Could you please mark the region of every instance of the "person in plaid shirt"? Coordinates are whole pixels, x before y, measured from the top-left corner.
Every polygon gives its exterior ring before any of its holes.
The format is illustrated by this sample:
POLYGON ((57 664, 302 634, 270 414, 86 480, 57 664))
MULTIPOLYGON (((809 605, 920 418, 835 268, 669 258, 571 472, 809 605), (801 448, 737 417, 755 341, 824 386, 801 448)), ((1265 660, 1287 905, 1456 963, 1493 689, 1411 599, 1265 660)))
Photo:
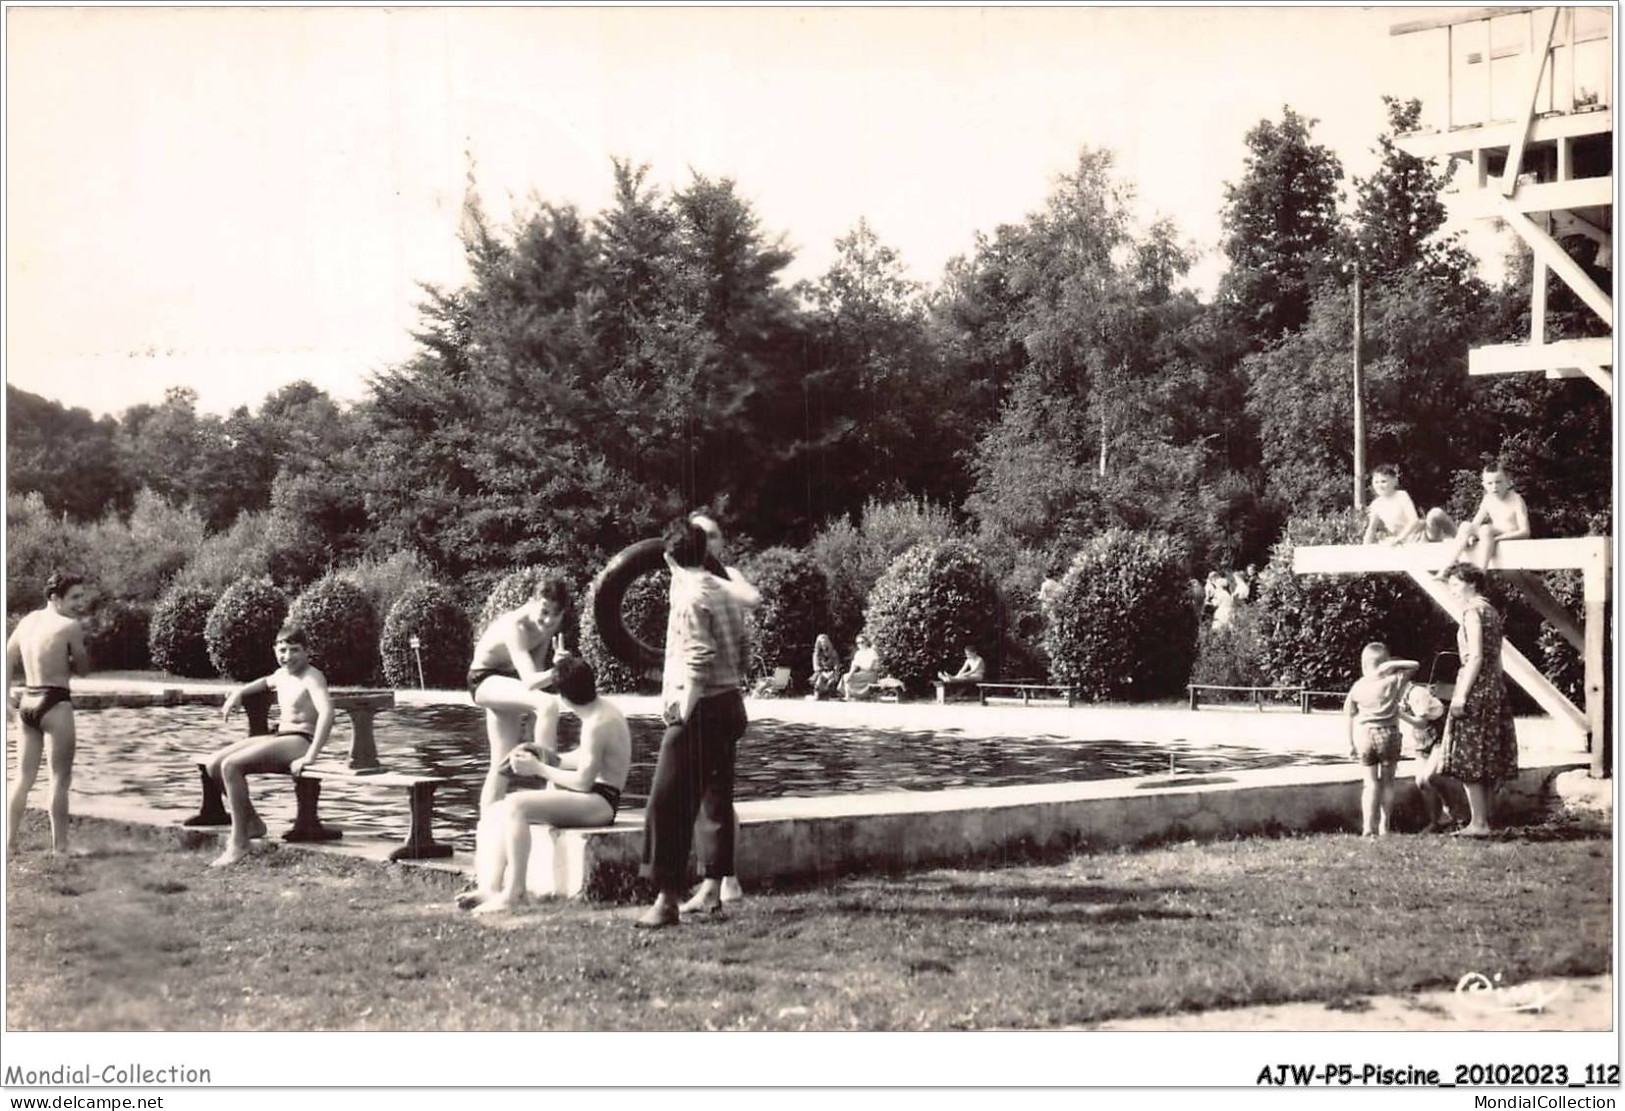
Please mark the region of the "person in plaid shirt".
POLYGON ((647 805, 641 872, 658 889, 655 902, 635 923, 650 930, 678 924, 691 847, 696 849, 704 885, 687 907, 690 913, 720 914, 720 880, 734 873, 735 819, 733 797, 735 751, 748 723, 741 689, 746 673, 745 604, 717 576, 703 569, 709 541, 705 530, 686 517, 669 525, 663 538, 672 580, 662 692, 666 726, 647 805))

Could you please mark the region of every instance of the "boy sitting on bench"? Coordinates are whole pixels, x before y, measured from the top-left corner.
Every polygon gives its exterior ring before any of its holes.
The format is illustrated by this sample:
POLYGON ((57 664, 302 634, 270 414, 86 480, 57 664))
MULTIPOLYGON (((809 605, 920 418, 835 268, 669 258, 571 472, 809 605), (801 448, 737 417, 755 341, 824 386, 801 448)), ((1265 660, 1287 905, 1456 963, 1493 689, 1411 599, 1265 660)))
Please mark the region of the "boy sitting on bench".
POLYGON ((456 904, 463 909, 477 908, 477 913, 493 913, 514 907, 527 900, 526 879, 531 847, 531 824, 546 824, 561 828, 587 828, 613 825, 630 767, 631 747, 629 727, 621 710, 597 695, 593 668, 576 656, 562 656, 555 664, 557 692, 564 708, 576 714, 581 720, 581 740, 577 749, 560 755, 533 745, 521 745, 505 759, 507 774, 548 780, 547 788, 511 791, 482 816, 477 833, 475 871, 479 888, 459 896, 456 904))
POLYGON ((209 760, 204 771, 223 788, 232 815, 228 847, 210 866, 226 867, 248 856, 250 839, 265 836, 266 824, 255 811, 248 793, 247 775, 281 773, 296 775, 313 763, 328 740, 335 714, 324 674, 311 664, 306 635, 302 628, 289 622, 277 634, 274 651, 279 667, 273 674, 237 687, 226 700, 222 710, 222 721, 227 720, 246 694, 275 690, 279 707, 278 731, 274 735, 250 737, 226 747, 209 760))

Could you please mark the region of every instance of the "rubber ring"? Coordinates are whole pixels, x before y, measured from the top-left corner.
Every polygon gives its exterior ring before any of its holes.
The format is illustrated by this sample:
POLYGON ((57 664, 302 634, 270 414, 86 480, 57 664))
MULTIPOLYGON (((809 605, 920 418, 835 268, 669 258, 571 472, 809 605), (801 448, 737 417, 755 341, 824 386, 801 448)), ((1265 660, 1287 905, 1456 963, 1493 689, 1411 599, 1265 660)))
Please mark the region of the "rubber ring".
POLYGON ((664 648, 648 644, 627 629, 623 611, 624 598, 631 584, 645 574, 665 568, 663 542, 657 538, 633 543, 614 556, 595 580, 593 586, 593 615, 599 637, 610 654, 636 670, 660 669, 664 660, 664 648))

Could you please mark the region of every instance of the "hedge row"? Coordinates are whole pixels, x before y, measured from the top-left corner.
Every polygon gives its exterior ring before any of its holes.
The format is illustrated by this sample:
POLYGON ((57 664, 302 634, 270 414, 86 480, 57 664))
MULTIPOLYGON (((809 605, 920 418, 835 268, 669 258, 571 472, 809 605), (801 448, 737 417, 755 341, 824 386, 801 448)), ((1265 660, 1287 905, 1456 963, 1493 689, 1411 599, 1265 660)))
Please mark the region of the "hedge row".
MULTIPOLYGON (((1032 678, 1047 669, 1050 681, 1075 685, 1088 700, 1151 700, 1177 696, 1187 681, 1279 684, 1338 690, 1353 682, 1364 643, 1383 640, 1395 654, 1427 661, 1454 646, 1454 626, 1406 577, 1385 575, 1309 576, 1290 570, 1295 545, 1352 542, 1360 522, 1344 517, 1294 519, 1229 631, 1205 629, 1188 591, 1192 568, 1186 551, 1167 535, 1120 530, 1100 534, 1081 550, 1042 606, 1029 596, 1037 566, 996 579, 977 547, 963 540, 924 540, 898 555, 868 594, 862 623, 890 673, 921 694, 938 671, 958 668, 963 644, 973 643, 988 661, 993 678, 1032 678)), ((554 568, 519 568, 494 585, 475 621, 445 585, 427 582, 405 588, 381 621, 370 594, 341 574, 320 578, 292 601, 265 578, 242 579, 219 594, 199 586, 173 586, 148 614, 138 606, 105 601, 86 622, 91 654, 101 667, 157 667, 188 678, 218 674, 244 682, 274 670, 274 633, 289 616, 306 627, 314 661, 333 683, 458 688, 471 660, 474 634, 499 613, 525 603, 554 568)), ((753 555, 742 568, 764 597, 747 622, 751 667, 758 676, 782 666, 804 681, 815 636, 832 629, 831 600, 836 592, 827 569, 805 552, 779 547, 753 555)), ((567 620, 566 641, 596 668, 603 691, 653 691, 659 677, 638 674, 607 653, 593 623, 590 593, 567 620)), ((1572 647, 1505 599, 1494 583, 1492 597, 1507 616, 1510 635, 1530 641, 1566 691, 1579 687, 1579 663, 1572 647)), ((650 644, 663 640, 668 582, 664 570, 632 583, 622 611, 629 627, 650 644)), ((1558 574, 1550 579, 1554 592, 1578 611, 1576 577, 1558 574)))

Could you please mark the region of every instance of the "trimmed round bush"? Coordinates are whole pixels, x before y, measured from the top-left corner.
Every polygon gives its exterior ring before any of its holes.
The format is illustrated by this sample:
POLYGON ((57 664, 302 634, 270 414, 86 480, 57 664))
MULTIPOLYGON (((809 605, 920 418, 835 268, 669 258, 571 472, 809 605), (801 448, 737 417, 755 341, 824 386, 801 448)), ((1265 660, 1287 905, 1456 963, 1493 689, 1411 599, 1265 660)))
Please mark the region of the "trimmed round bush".
POLYGON ((193 678, 212 677, 217 673, 210 660, 205 637, 205 625, 217 599, 215 591, 195 586, 176 586, 167 591, 158 601, 152 613, 148 643, 153 665, 172 675, 193 678))
POLYGON ((1049 618, 1044 638, 1051 661, 1052 682, 1075 685, 1083 698, 1093 701, 1158 699, 1179 692, 1187 681, 1195 655, 1197 617, 1188 600, 1187 552, 1181 543, 1165 533, 1111 529, 1093 538, 1074 559, 1047 610, 1049 618))
POLYGON ((811 557, 792 548, 770 548, 748 559, 741 572, 761 593, 761 603, 747 615, 747 631, 751 647, 751 670, 756 674, 766 674, 781 666, 791 668, 793 678, 809 673, 813 644, 818 634, 829 629, 829 583, 823 570, 811 557))
POLYGON ((1274 550, 1248 606, 1256 610, 1259 660, 1263 673, 1275 684, 1330 690, 1347 689, 1360 674, 1360 652, 1368 642, 1383 641, 1395 657, 1420 660, 1424 679, 1436 652, 1455 649, 1454 624, 1406 575, 1370 573, 1334 575, 1297 575, 1292 570, 1293 549, 1299 544, 1358 543, 1362 521, 1352 516, 1293 518, 1274 550))
MULTIPOLYGON (((560 568, 543 565, 532 565, 514 570, 498 581, 485 600, 476 623, 477 632, 483 632, 497 616, 527 603, 534 597, 537 589, 546 578, 555 577, 562 579, 566 585, 573 604, 578 593, 569 574, 560 568)), ((574 604, 566 615, 562 631, 566 646, 573 651, 578 651, 581 606, 574 604)))
POLYGON ((472 656, 473 638, 471 622, 450 589, 433 581, 405 588, 385 617, 378 645, 386 684, 396 688, 418 687, 420 680, 418 668, 421 657, 422 683, 432 689, 458 689, 464 684, 472 656), (410 637, 417 636, 421 645, 416 654, 410 646, 410 637))
POLYGON ((1001 604, 994 578, 976 551, 962 540, 920 543, 896 558, 869 594, 864 627, 880 657, 884 669, 916 693, 927 689, 939 670, 955 671, 963 661, 963 645, 971 642, 985 658, 994 658, 1002 623, 1001 604))
POLYGON ((205 637, 209 658, 219 675, 241 682, 263 677, 276 669, 273 638, 288 614, 288 602, 283 592, 264 579, 245 579, 231 585, 223 592, 210 613, 205 626, 205 637))
POLYGON ((145 606, 125 600, 113 599, 104 601, 83 619, 87 651, 94 666, 99 670, 142 670, 150 666, 148 643, 150 615, 145 606))
POLYGON ((336 685, 366 685, 378 682, 380 667, 379 650, 380 618, 368 593, 351 581, 331 573, 317 580, 300 593, 289 608, 287 620, 302 627, 307 635, 312 663, 323 672, 329 683, 336 685))
MULTIPOLYGON (((594 616, 595 595, 591 590, 580 612, 580 654, 595 669, 599 689, 606 692, 646 693, 658 690, 660 677, 641 674, 608 652, 597 631, 594 616)), ((650 645, 663 643, 669 606, 670 574, 663 569, 657 573, 645 575, 631 582, 623 599, 622 611, 627 629, 650 645)))

